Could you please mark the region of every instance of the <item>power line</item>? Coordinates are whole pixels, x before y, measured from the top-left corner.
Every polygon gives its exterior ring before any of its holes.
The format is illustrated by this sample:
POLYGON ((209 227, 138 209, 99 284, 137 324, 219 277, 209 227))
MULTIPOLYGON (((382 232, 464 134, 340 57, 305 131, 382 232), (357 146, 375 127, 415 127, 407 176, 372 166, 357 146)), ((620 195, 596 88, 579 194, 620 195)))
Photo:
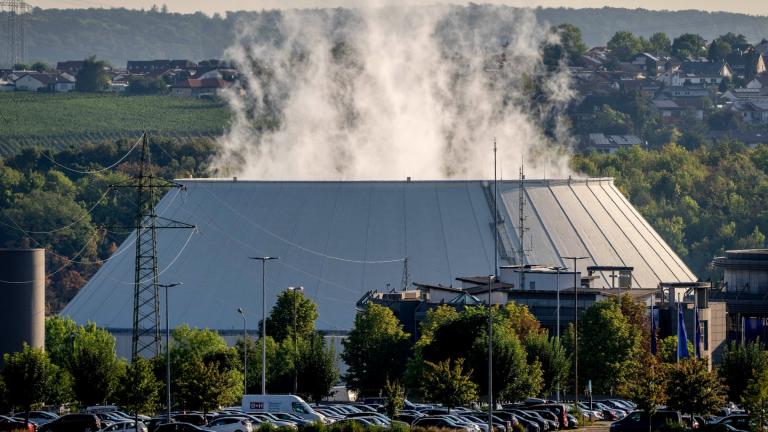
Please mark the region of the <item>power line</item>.
POLYGON ((74 173, 83 174, 97 174, 109 170, 113 168, 127 158, 132 152, 141 142, 141 138, 134 143, 134 144, 122 157, 112 164, 104 168, 97 170, 90 170, 86 171, 74 169, 61 164, 50 157, 44 152, 42 153, 43 157, 44 157, 57 166, 61 168, 74 173))

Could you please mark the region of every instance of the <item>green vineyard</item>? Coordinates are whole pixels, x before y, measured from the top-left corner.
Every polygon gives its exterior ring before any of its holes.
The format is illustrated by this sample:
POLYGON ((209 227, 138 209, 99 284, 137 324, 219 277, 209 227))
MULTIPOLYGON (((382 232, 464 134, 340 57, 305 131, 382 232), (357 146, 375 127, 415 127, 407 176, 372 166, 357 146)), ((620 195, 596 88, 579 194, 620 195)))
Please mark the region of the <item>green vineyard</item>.
POLYGON ((226 105, 223 101, 178 98, 169 96, 126 96, 110 94, 88 94, 78 93, 56 94, 12 92, 0 94, 0 157, 17 153, 23 148, 33 146, 56 149, 75 148, 83 143, 138 136, 145 130, 157 135, 177 138, 200 137, 213 137, 221 135, 231 116, 226 105))

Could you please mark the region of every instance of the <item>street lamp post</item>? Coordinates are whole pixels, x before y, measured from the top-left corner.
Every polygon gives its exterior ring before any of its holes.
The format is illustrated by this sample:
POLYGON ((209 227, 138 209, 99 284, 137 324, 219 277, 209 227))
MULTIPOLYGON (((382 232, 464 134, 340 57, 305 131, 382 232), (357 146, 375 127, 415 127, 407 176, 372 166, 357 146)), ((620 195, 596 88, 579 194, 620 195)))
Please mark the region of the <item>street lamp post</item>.
MULTIPOLYGON (((560 326, 561 328, 560 319, 560 273, 563 268, 557 265, 556 270, 556 332, 556 336, 558 347, 560 343, 560 326)), ((556 385, 556 400, 560 403, 560 383, 559 376, 556 385)))
POLYGON ((163 284, 158 284, 158 287, 164 288, 165 292, 165 324, 166 330, 165 334, 166 344, 166 392, 167 414, 167 421, 171 422, 171 372, 170 349, 170 337, 169 314, 169 303, 168 288, 183 285, 182 281, 177 283, 163 284))
POLYGON ((247 363, 247 358, 248 342, 247 338, 246 315, 246 311, 242 308, 238 308, 237 311, 242 317, 243 321, 243 342, 244 352, 243 356, 244 368, 244 390, 243 395, 247 394, 247 370, 248 372, 247 363))
POLYGON ((579 403, 578 367, 578 289, 577 272, 576 268, 578 260, 586 259, 590 257, 580 256, 569 256, 560 258, 573 260, 573 269, 574 299, 574 407, 579 413, 578 401, 579 403))
MULTIPOLYGON (((303 285, 298 287, 288 287, 288 291, 290 291, 292 295, 292 299, 293 313, 292 317, 293 321, 293 332, 294 354, 298 358, 297 336, 297 296, 299 292, 303 293, 304 289, 303 285)), ((297 370, 294 362, 294 372, 293 393, 297 394, 298 381, 297 376, 297 370)))
POLYGON ((492 394, 493 384, 492 367, 493 343, 492 339, 493 335, 493 331, 492 326, 493 322, 492 307, 492 285, 495 279, 495 275, 489 275, 488 278, 488 405, 488 431, 493 431, 493 392, 492 394))
POLYGON ((279 259, 278 257, 263 256, 259 257, 249 257, 249 259, 260 260, 262 263, 262 363, 261 367, 262 371, 261 394, 266 396, 266 288, 265 281, 266 263, 267 261, 279 259))

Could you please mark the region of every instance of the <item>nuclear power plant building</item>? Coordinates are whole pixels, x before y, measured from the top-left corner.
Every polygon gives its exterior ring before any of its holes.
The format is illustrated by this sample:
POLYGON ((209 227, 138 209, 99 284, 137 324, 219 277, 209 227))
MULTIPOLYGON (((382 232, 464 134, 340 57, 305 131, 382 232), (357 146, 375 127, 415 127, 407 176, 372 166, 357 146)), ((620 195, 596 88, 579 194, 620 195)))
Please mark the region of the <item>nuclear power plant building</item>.
MULTIPOLYGON (((573 272, 572 263, 563 256, 584 256, 575 269, 583 277, 591 273, 590 288, 607 289, 616 285, 611 269, 631 268, 624 282, 633 289, 655 289, 662 283, 693 283, 698 279, 614 185, 612 179, 586 179, 503 181, 498 182, 498 215, 494 217, 494 182, 484 181, 244 181, 236 179, 178 179, 187 189, 170 191, 156 207, 158 215, 196 225, 196 230, 159 230, 157 243, 159 283, 184 283, 169 290, 170 327, 185 323, 193 327, 210 328, 233 336, 243 329, 238 307, 248 311, 248 328, 255 330, 261 317, 261 263, 248 257, 275 256, 280 258, 266 263, 267 309, 271 308, 277 295, 288 287, 301 285, 318 306, 317 328, 331 333, 347 331, 352 325, 358 300, 368 292, 400 290, 418 282, 457 288, 457 279, 493 274, 495 262, 501 267, 520 265, 521 248, 524 265, 558 266, 573 272), (498 240, 498 256, 494 256, 494 242, 498 240)), ((132 323, 135 252, 135 235, 130 236, 61 313, 80 323, 93 322, 117 335, 119 354, 129 356, 132 323)), ((160 311, 165 309, 165 299, 161 296, 160 311)), ((537 288, 522 286, 518 290, 537 288)))

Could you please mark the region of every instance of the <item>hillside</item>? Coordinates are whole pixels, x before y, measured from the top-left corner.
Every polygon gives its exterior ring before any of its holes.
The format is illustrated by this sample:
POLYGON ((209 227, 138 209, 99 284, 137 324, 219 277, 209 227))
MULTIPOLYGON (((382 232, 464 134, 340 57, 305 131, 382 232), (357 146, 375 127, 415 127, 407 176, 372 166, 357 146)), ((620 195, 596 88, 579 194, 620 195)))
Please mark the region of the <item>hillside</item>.
MULTIPOLYGON (((220 57, 234 39, 236 24, 239 20, 247 20, 254 12, 233 12, 223 16, 209 17, 201 13, 191 14, 168 13, 122 9, 37 9, 31 14, 28 32, 28 50, 30 59, 54 62, 62 60, 81 59, 93 54, 123 68, 129 59, 178 58, 197 60, 220 57)), ((540 8, 535 11, 539 21, 551 24, 569 22, 581 28, 586 43, 590 46, 603 45, 616 31, 625 30, 647 37, 656 32, 665 32, 673 37, 686 32, 696 32, 709 39, 728 32, 743 33, 750 41, 758 41, 768 36, 768 18, 730 13, 713 13, 697 11, 684 11, 676 12, 620 9, 616 8, 588 9, 540 8)), ((509 8, 505 6, 473 6, 468 7, 482 9, 509 8)), ((275 14, 280 12, 261 12, 275 14)))
POLYGON ((200 136, 213 136, 221 134, 229 118, 229 112, 223 102, 161 96, 120 96, 112 94, 84 94, 80 93, 60 94, 16 92, 12 93, 0 93, 0 156, 7 156, 17 152, 20 148, 34 145, 59 149, 86 141, 98 141, 123 137, 138 137, 143 129, 157 135, 182 138, 200 136))

